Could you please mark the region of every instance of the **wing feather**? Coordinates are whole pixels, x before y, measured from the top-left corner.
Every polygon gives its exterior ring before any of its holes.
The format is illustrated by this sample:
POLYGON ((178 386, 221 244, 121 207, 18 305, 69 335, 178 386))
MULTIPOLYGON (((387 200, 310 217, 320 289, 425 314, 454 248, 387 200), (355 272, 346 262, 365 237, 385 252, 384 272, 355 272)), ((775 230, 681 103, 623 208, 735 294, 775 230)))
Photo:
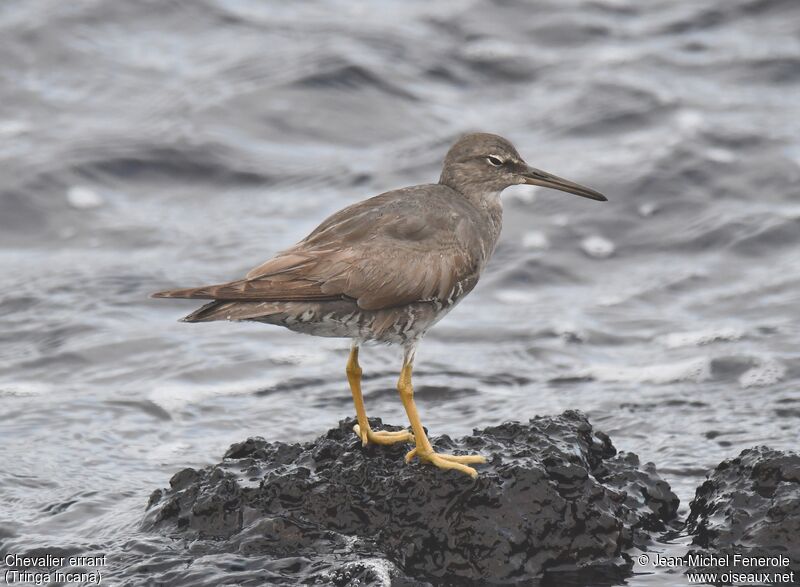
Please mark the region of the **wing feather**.
POLYGON ((436 185, 398 190, 358 203, 331 216, 301 242, 248 272, 245 279, 217 285, 161 292, 156 297, 185 297, 232 301, 242 300, 263 301, 313 301, 353 298, 362 309, 375 310, 430 299, 446 299, 460 281, 475 279, 484 260, 480 234, 474 227, 474 207, 449 188, 436 185))

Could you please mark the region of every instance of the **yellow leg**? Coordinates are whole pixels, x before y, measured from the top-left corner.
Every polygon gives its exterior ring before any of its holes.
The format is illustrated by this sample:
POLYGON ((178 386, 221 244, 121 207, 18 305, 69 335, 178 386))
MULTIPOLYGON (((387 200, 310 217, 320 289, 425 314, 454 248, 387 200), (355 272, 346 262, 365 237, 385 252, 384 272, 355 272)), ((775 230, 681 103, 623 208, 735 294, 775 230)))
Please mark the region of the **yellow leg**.
POLYGON ((486 462, 485 456, 477 455, 454 455, 435 453, 425 433, 417 411, 413 397, 412 374, 412 364, 410 360, 405 360, 398 383, 398 390, 412 427, 416 445, 405 457, 407 463, 414 457, 418 457, 421 461, 429 463, 443 469, 455 469, 476 478, 479 473, 473 468, 466 465, 486 462))
POLYGON ((361 438, 363 447, 370 442, 383 445, 388 445, 400 442, 414 442, 414 436, 407 431, 372 431, 367 418, 361 390, 361 380, 362 370, 358 362, 358 346, 353 345, 347 362, 346 371, 356 411, 358 423, 353 428, 354 432, 361 438))

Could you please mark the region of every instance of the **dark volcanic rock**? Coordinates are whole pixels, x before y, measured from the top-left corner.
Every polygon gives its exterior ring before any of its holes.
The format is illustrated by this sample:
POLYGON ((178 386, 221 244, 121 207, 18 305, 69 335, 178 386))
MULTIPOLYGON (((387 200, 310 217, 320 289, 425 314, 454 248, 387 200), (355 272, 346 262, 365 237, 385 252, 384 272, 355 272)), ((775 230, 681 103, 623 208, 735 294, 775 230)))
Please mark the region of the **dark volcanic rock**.
MULTIPOLYGON (((483 584, 521 581, 556 572, 626 574, 631 562, 622 554, 633 546, 646 547, 652 531, 660 532, 675 517, 678 500, 650 463, 642 468, 635 454, 617 452, 606 435, 593 429, 582 413, 569 411, 557 417, 536 418, 526 424, 508 423, 482 430, 455 442, 444 435, 432 440, 438 452, 480 452, 489 458, 478 479, 420 464, 404 465, 403 458, 408 445, 361 447, 347 419, 324 436, 300 446, 252 438, 230 447, 222 464, 199 471, 187 469, 173 476, 170 489, 153 493, 145 526, 176 529, 179 536, 202 539, 204 552, 227 552, 245 556, 303 558, 303 580, 345 584, 357 577, 363 582, 375 581, 375 560, 383 562, 378 571, 398 582, 478 582, 483 584)), ((398 429, 372 420, 374 428, 398 429)))
POLYGON ((723 461, 697 490, 695 499, 691 502, 687 528, 694 536, 693 545, 697 547, 689 552, 690 556, 716 556, 709 564, 694 565, 695 569, 720 572, 728 571, 740 573, 766 572, 770 574, 794 572, 794 582, 800 583, 800 455, 759 446, 742 451, 738 457, 723 461), (745 564, 733 557, 737 555, 749 557, 766 557, 774 559, 764 564, 745 564), (782 556, 786 564, 776 564, 782 556))

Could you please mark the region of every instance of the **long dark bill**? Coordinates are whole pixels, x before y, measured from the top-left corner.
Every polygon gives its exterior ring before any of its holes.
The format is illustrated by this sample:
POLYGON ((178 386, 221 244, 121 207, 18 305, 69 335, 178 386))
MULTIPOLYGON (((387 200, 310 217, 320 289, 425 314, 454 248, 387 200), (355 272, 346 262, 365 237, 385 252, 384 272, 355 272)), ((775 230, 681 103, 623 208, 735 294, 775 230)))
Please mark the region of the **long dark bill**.
POLYGON ((524 179, 526 184, 535 185, 554 189, 574 194, 598 201, 607 201, 607 198, 602 194, 592 189, 529 166, 521 174, 524 179))

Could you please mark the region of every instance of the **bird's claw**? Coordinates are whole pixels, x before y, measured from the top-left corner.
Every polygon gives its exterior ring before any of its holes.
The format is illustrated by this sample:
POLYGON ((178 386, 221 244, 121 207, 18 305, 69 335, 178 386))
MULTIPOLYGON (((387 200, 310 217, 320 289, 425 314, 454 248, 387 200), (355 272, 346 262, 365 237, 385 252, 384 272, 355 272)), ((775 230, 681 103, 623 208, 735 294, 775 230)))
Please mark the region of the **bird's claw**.
POLYGON ((478 474, 474 468, 467 466, 467 464, 478 464, 486 462, 486 458, 481 455, 454 455, 431 452, 420 452, 417 447, 406 453, 405 462, 408 463, 416 456, 422 461, 432 464, 437 467, 443 469, 452 469, 460 471, 469 475, 473 478, 477 478, 478 474))
POLYGON ((405 430, 399 431, 373 431, 367 426, 362 430, 359 424, 355 424, 352 429, 361 440, 362 446, 366 447, 370 443, 382 445, 389 445, 401 442, 414 442, 414 437, 412 433, 405 430))

